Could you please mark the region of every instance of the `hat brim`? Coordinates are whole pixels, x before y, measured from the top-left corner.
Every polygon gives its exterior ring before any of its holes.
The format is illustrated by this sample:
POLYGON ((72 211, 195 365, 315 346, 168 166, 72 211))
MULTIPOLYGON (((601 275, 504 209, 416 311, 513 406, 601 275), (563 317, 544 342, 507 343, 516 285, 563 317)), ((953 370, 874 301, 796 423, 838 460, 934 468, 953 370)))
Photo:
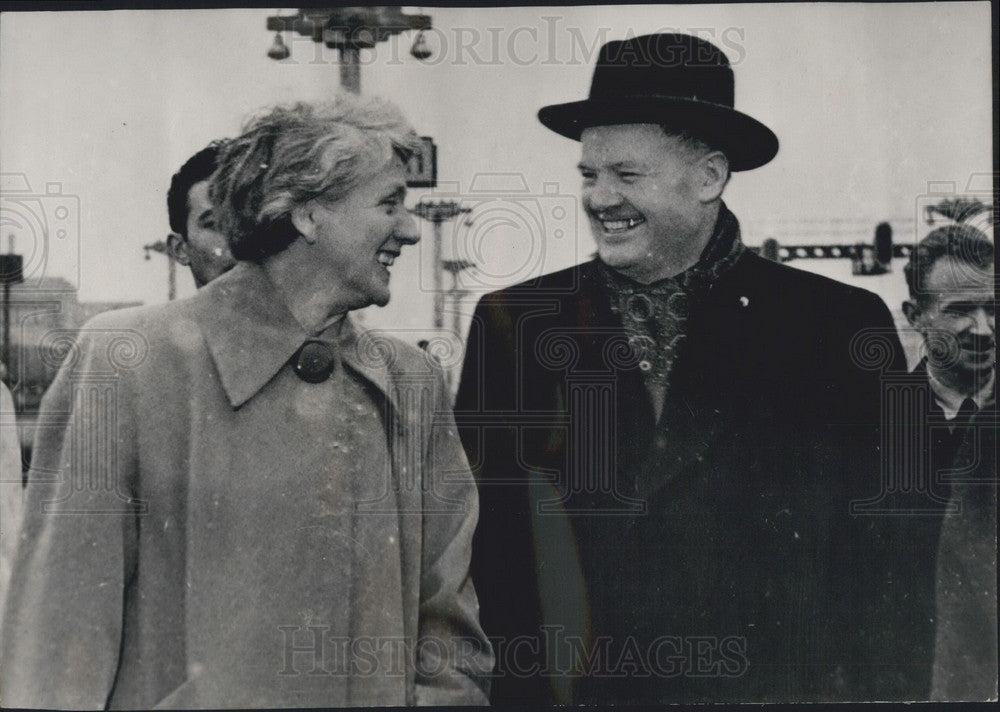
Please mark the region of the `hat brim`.
POLYGON ((765 125, 753 118, 727 106, 683 98, 643 95, 616 97, 613 101, 587 100, 546 106, 539 110, 538 117, 543 125, 561 135, 579 141, 582 133, 588 127, 637 123, 663 124, 685 130, 726 154, 732 171, 750 170, 768 163, 777 153, 779 145, 776 135, 765 125))

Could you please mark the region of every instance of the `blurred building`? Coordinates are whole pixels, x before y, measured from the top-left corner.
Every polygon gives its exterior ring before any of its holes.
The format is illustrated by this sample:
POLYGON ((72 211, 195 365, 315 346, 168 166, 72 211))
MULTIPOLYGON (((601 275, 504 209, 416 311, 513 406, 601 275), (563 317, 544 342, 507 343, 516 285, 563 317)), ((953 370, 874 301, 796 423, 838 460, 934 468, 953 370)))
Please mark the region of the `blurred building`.
POLYGON ((9 361, 5 365, 4 382, 8 385, 14 397, 22 445, 29 448, 33 434, 33 423, 43 395, 54 378, 62 356, 59 349, 65 349, 81 326, 90 318, 105 311, 138 305, 142 302, 80 302, 72 284, 61 277, 47 277, 29 284, 14 284, 10 290, 10 336, 9 361))

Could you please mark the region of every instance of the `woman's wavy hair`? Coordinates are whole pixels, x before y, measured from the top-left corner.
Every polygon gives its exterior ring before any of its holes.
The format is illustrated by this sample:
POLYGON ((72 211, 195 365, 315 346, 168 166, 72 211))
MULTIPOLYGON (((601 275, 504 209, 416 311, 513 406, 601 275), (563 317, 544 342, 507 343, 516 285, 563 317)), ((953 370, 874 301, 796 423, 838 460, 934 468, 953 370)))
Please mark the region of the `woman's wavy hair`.
POLYGON ((396 155, 406 162, 419 145, 418 137, 397 107, 386 100, 345 94, 328 103, 299 103, 274 107, 248 121, 240 136, 228 142, 221 153, 210 186, 210 195, 216 209, 219 228, 226 236, 232 253, 237 259, 257 261, 282 251, 299 236, 291 221, 292 208, 316 199, 334 203, 380 170, 396 155))

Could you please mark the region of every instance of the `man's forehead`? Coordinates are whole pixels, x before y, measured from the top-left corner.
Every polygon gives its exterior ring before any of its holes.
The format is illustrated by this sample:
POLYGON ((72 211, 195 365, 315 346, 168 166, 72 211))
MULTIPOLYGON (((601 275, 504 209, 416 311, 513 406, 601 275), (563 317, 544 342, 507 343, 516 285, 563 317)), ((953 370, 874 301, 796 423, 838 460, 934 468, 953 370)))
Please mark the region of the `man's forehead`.
POLYGON ((599 125, 586 128, 581 134, 581 144, 599 144, 613 143, 627 144, 632 142, 647 141, 653 138, 667 137, 660 125, 648 123, 626 123, 622 124, 599 125))
POLYGON ((209 190, 209 180, 205 180, 194 183, 188 191, 188 199, 189 207, 196 207, 203 208, 207 205, 210 205, 209 190))
POLYGON ((944 257, 934 262, 926 278, 922 290, 929 294, 937 296, 942 299, 961 299, 969 297, 991 297, 994 293, 994 269, 992 264, 985 268, 962 260, 949 257, 944 257))
POLYGON ((660 126, 655 124, 617 124, 605 126, 596 126, 585 129, 581 136, 581 153, 584 160, 607 162, 630 161, 641 163, 649 163, 655 159, 672 153, 674 148, 670 139, 660 126))

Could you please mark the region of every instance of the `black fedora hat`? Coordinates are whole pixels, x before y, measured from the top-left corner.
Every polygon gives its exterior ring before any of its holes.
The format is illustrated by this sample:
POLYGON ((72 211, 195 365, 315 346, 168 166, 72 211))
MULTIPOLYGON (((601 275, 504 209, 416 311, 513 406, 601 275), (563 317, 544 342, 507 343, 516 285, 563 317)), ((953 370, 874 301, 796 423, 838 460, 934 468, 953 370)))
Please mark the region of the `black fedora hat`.
POLYGON ((582 101, 545 106, 537 114, 543 125, 568 138, 579 140, 584 129, 594 126, 634 123, 654 123, 685 131, 727 154, 732 171, 747 170, 764 165, 776 155, 779 141, 772 131, 759 121, 734 109, 734 75, 727 58, 718 47, 705 40, 687 34, 651 34, 607 43, 601 48, 593 76, 589 98, 582 101))

